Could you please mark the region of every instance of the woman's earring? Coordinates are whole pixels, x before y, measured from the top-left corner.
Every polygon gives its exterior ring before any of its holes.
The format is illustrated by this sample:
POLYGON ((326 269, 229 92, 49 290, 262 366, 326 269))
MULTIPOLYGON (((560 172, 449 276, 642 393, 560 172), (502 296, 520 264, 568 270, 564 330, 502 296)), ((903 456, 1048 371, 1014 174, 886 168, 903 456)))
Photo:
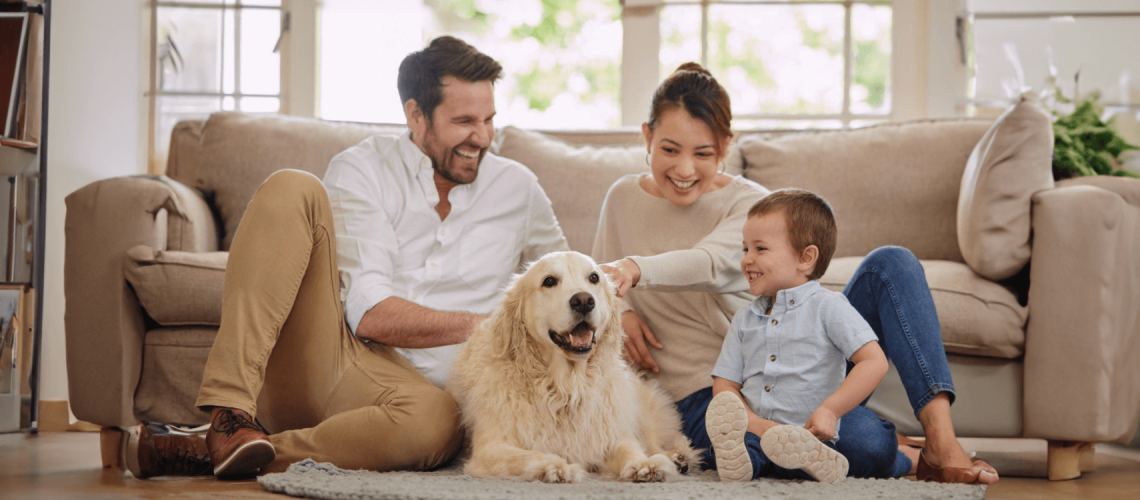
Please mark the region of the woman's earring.
POLYGON ((720 164, 721 167, 719 172, 717 173, 724 173, 726 170, 726 163, 725 161, 721 161, 720 164))
POLYGON ((645 159, 647 166, 651 166, 650 159, 651 152, 647 152, 645 159))

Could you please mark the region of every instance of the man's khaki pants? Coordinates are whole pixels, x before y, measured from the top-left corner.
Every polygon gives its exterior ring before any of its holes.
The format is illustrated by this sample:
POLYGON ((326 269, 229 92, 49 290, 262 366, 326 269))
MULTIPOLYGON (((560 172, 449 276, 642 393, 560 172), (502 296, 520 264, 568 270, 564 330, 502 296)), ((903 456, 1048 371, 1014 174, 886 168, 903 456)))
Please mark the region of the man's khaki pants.
POLYGON ((334 226, 328 196, 320 180, 307 172, 285 170, 276 173, 264 182, 249 204, 232 244, 225 279, 220 329, 208 359, 197 405, 205 410, 215 406, 239 408, 257 417, 270 433, 277 455, 267 471, 282 471, 292 463, 309 458, 351 470, 431 469, 453 459, 461 443, 457 406, 453 399, 417 372, 404 357, 385 346, 363 343, 348 329, 341 302, 334 226))

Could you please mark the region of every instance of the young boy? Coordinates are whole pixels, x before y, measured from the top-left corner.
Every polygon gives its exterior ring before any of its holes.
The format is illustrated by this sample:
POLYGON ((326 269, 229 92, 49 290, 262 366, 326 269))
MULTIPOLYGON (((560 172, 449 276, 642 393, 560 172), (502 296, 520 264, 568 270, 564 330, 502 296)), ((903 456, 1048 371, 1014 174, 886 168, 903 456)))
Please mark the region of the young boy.
POLYGON ((839 418, 865 400, 887 372, 887 360, 872 329, 842 294, 826 290, 816 281, 827 269, 836 244, 837 230, 831 208, 823 198, 804 190, 788 189, 774 192, 752 206, 743 230, 744 254, 740 265, 748 280, 750 292, 758 297, 750 306, 738 311, 726 336, 713 375, 712 400, 705 415, 705 426, 721 481, 745 481, 765 476, 791 479, 807 477, 834 484, 848 473, 848 460, 834 448, 840 437, 839 418), (855 363, 848 374, 845 359, 855 363))

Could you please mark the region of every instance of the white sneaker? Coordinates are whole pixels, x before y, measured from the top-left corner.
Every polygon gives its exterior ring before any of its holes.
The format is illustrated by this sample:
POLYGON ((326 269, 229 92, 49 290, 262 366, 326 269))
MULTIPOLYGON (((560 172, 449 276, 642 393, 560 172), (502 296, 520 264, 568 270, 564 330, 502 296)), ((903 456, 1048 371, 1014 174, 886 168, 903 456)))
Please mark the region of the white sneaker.
POLYGON ((713 447, 718 474, 721 481, 730 482, 750 481, 753 477, 753 467, 745 445, 745 436, 748 420, 744 402, 732 391, 725 391, 714 396, 707 409, 705 421, 706 429, 713 447))
POLYGON ((825 445, 805 428, 793 425, 780 425, 767 430, 761 439, 761 447, 768 459, 782 468, 803 470, 816 480, 832 484, 842 480, 846 477, 849 467, 848 460, 837 451, 825 445))

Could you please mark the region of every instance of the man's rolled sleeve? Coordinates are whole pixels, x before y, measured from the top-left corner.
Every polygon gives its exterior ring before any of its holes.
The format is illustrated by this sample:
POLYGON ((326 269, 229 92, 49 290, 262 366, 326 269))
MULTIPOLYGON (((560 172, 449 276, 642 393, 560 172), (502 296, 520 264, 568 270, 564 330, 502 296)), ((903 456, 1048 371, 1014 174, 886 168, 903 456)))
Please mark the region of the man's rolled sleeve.
POLYGON ((385 193, 378 185, 374 172, 366 160, 349 155, 334 157, 324 181, 329 196, 336 232, 337 256, 342 288, 346 289, 345 300, 345 319, 354 334, 364 315, 378 303, 396 294, 393 283, 395 257, 398 253, 396 233, 382 201, 375 193, 385 193))
POLYGON ((395 295, 393 288, 382 283, 375 283, 367 286, 355 286, 350 288, 345 303, 345 314, 348 325, 355 335, 359 324, 367 312, 384 300, 395 295))
POLYGON ((533 261, 548 253, 569 250, 567 241, 553 211, 552 203, 535 178, 532 183, 529 207, 530 216, 527 222, 526 239, 523 244, 523 251, 521 257, 521 263, 533 261))

